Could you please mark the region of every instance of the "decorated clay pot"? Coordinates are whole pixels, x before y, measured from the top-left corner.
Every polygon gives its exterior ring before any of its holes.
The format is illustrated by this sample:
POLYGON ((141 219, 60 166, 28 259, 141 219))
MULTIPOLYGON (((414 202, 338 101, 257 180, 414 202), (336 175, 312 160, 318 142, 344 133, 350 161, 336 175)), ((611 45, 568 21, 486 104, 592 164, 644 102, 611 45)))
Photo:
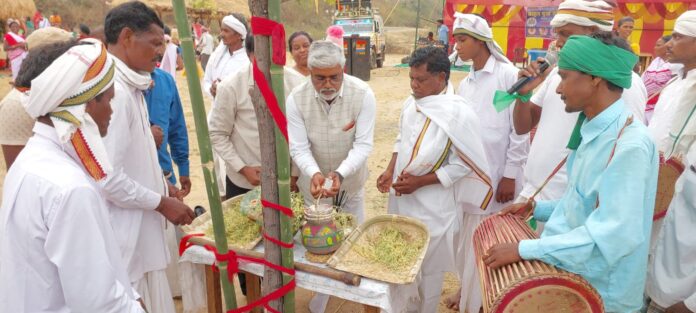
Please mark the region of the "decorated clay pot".
POLYGON ((323 211, 321 207, 317 210, 312 207, 308 208, 305 212, 305 218, 307 222, 301 229, 302 237, 302 242, 304 246, 310 253, 322 255, 332 253, 338 249, 343 240, 343 233, 337 229, 334 219, 335 212, 332 209, 323 211))

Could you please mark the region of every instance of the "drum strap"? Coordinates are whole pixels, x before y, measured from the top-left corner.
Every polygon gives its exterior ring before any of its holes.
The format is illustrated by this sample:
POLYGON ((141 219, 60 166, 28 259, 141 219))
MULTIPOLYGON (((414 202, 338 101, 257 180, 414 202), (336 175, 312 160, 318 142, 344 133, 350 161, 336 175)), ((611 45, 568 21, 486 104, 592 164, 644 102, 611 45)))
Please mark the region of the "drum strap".
MULTIPOLYGON (((567 161, 569 155, 566 155, 559 163, 550 174, 543 183, 534 193, 529 200, 533 202, 535 197, 539 194, 548 183, 558 172, 564 166, 567 161)), ((626 127, 630 125, 633 121, 633 115, 627 118, 625 123, 619 132, 616 140, 611 152, 608 160, 607 165, 608 166, 612 159, 614 155, 618 142, 624 131, 626 127)), ((599 204, 599 200, 597 200, 597 207, 599 204)))

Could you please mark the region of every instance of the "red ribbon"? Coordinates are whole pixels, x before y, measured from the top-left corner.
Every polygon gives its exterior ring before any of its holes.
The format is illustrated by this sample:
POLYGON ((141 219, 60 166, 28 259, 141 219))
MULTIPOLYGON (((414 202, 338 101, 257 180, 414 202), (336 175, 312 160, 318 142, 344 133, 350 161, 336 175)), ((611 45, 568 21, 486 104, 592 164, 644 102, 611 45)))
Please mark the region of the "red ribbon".
MULTIPOLYGON (((214 246, 204 245, 205 249, 212 252, 215 256, 216 262, 227 262, 227 279, 232 283, 234 275, 239 272, 238 261, 242 260, 262 264, 275 270, 294 276, 296 270, 274 264, 264 259, 237 255, 234 251, 230 250, 225 254, 220 254, 214 246)), ((256 301, 239 308, 227 311, 227 313, 237 313, 248 312, 253 308, 259 306, 263 306, 271 312, 279 312, 270 307, 267 303, 281 298, 289 292, 293 290, 296 285, 294 277, 291 281, 281 287, 256 301)), ((179 251, 182 256, 185 250, 194 245, 188 241, 193 237, 201 237, 205 234, 190 234, 183 237, 180 242, 179 251)))
POLYGON ((287 121, 286 117, 280 108, 277 99, 264 75, 258 67, 256 60, 253 60, 253 77, 259 89, 276 124, 286 141, 288 141, 287 125, 287 121))
POLYGON ((251 21, 252 33, 255 35, 271 36, 273 54, 272 59, 273 63, 280 65, 285 65, 286 61, 286 53, 285 34, 284 25, 272 20, 256 16, 252 16, 251 21))
POLYGON ((263 234, 264 239, 268 240, 273 243, 287 249, 292 249, 294 246, 294 242, 286 243, 278 239, 272 237, 265 232, 263 234))
POLYGON ((266 201, 267 200, 262 199, 261 201, 263 207, 266 207, 280 211, 280 212, 289 217, 294 217, 294 215, 293 211, 289 208, 282 206, 281 205, 266 201))

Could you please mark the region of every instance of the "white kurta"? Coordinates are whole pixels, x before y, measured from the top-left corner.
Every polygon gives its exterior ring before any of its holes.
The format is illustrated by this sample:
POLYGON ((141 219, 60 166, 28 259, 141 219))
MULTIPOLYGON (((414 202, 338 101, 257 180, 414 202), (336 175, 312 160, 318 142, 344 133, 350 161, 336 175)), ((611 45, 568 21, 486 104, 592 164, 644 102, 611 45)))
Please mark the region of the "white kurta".
MULTIPOLYGON (((652 300, 662 307, 669 307, 683 300, 689 310, 696 312, 696 254, 693 254, 696 250, 696 230, 694 226, 696 222, 696 172, 688 166, 677 182, 675 189, 675 195, 671 203, 662 228, 658 236, 656 247, 649 266, 646 293, 652 300)), ((686 164, 696 164, 696 146, 692 146, 686 164)))
MULTIPOLYGON (((210 92, 210 88, 212 87, 214 81, 221 80, 230 75, 242 69, 244 69, 249 65, 250 61, 244 47, 243 47, 230 54, 229 49, 217 49, 210 58, 206 67, 203 79, 202 87, 204 92, 212 99, 214 98, 210 92)), ((220 45, 224 45, 222 42, 220 45)))
MULTIPOLYGON (((498 114, 493 105, 493 98, 496 90, 507 90, 517 81, 519 69, 510 64, 503 63, 490 56, 484 67, 480 70, 471 73, 460 83, 457 94, 469 100, 481 123, 483 144, 489 164, 490 177, 496 190, 499 182, 503 177, 516 180, 515 198, 522 188, 524 181, 523 170, 529 149, 529 134, 517 135, 514 129, 513 120, 513 105, 498 114)), ((499 212, 502 208, 511 203, 499 203, 492 200, 484 214, 491 214, 499 212)))
MULTIPOLYGON (((455 200, 455 192, 453 183, 469 174, 472 170, 457 156, 456 149, 452 146, 442 166, 435 172, 439 177, 444 175, 448 177, 445 181, 451 182, 447 186, 440 184, 431 185, 422 187, 412 194, 396 196, 393 189, 390 190, 388 213, 412 217, 422 222, 428 227, 430 235, 430 241, 427 253, 421 268, 422 279, 419 281, 418 294, 409 294, 407 290, 399 293, 399 299, 392 299, 396 302, 402 304, 420 298, 415 306, 418 312, 436 312, 439 300, 443 276, 446 271, 455 271, 453 262, 454 258, 455 243, 459 230, 459 215, 460 209, 455 200)), ((404 105, 401 117, 399 132, 395 150, 398 154, 394 171, 394 179, 405 169, 410 160, 412 152, 427 119, 425 115, 417 111, 414 98, 410 97, 404 105)), ((432 122, 429 127, 438 127, 432 122)), ((415 309, 412 302, 410 311, 415 309)))
POLYGON ((80 164, 76 155, 71 157, 60 143, 53 128, 41 123, 36 123, 34 130, 36 134, 30 140, 9 171, 5 183, 0 222, 0 261, 0 308, 4 312, 143 312, 129 281, 110 222, 109 212, 98 187, 80 164))
MULTIPOLYGON (((565 104, 556 91, 561 79, 557 72, 559 68, 555 67, 531 98, 531 102, 542 108, 542 111, 535 135, 530 148, 524 173, 525 177, 525 185, 520 195, 528 199, 538 189, 559 163, 570 152, 566 147, 579 113, 566 113, 565 104)), ((631 89, 624 90, 622 97, 627 108, 633 113, 637 120, 644 121, 645 104, 647 99, 647 92, 641 78, 633 72, 631 89)), ((536 198, 536 200, 553 200, 560 199, 564 192, 568 181, 566 168, 562 167, 536 198)))
POLYGON ((284 66, 284 91, 286 99, 294 88, 300 85, 308 80, 310 76, 305 76, 303 75, 292 67, 288 66, 284 66))
POLYGON ((696 70, 688 71, 685 78, 680 70, 676 79, 666 87, 662 91, 659 99, 655 106, 654 112, 648 127, 648 131, 656 144, 659 151, 664 153, 674 141, 669 135, 670 130, 674 116, 675 110, 680 99, 689 80, 693 80, 696 75, 696 70))
MULTIPOLYGON (((154 140, 150 128, 147 108, 141 91, 148 85, 149 74, 136 73, 116 58, 117 72, 115 82, 115 96, 112 101, 113 114, 111 118, 108 134, 105 138, 105 145, 115 171, 120 170, 143 186, 161 195, 166 195, 166 186, 158 160, 154 140)), ((165 269, 169 261, 169 255, 165 242, 165 218, 154 210, 136 210, 124 208, 112 203, 110 207, 114 228, 120 243, 124 259, 127 265, 131 282, 136 282, 147 272, 165 269)))

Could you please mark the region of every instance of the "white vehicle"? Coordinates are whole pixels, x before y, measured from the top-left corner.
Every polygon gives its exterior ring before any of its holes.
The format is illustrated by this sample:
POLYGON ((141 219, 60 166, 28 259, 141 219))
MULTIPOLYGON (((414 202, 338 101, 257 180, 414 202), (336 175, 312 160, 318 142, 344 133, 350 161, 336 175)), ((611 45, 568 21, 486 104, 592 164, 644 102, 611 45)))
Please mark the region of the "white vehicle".
POLYGON ((384 23, 382 18, 379 14, 376 9, 372 9, 369 0, 354 1, 348 0, 336 0, 337 9, 333 19, 333 24, 342 27, 344 31, 344 37, 349 37, 356 35, 363 37, 370 37, 370 46, 371 50, 370 59, 370 64, 371 68, 382 67, 385 59, 386 37, 384 31, 384 23))

